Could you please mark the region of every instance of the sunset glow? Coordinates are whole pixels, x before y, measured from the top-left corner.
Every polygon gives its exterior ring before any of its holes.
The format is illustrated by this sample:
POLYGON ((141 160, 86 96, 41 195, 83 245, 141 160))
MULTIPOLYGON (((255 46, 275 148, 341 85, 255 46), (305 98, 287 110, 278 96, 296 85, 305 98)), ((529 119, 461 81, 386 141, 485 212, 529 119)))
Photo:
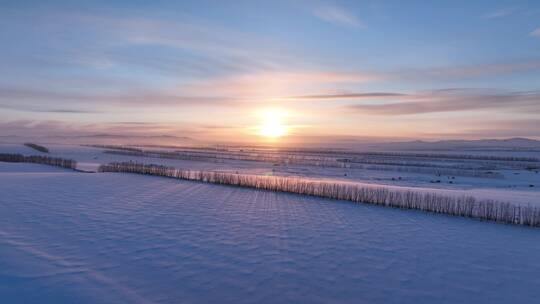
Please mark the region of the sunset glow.
POLYGON ((279 110, 274 109, 265 110, 262 114, 262 121, 259 130, 259 135, 268 138, 279 138, 285 136, 288 132, 288 128, 283 122, 285 114, 284 112, 279 110))
POLYGON ((463 11, 452 1, 441 4, 418 2, 414 4, 382 0, 376 11, 367 1, 276 1, 219 2, 213 1, 158 1, 159 5, 130 3, 110 7, 93 3, 86 9, 63 5, 61 1, 36 1, 37 6, 15 0, 0 12, 0 29, 7 29, 0 37, 0 67, 7 72, 0 76, 0 136, 49 137, 54 136, 78 138, 98 134, 126 136, 163 143, 180 139, 199 144, 232 142, 257 144, 263 142, 327 145, 373 138, 381 140, 425 140, 523 137, 540 138, 540 92, 538 88, 540 67, 540 24, 533 12, 539 11, 539 3, 519 0, 513 1, 512 9, 506 9, 503 1, 476 2, 463 11), (443 19, 449 23, 444 29, 437 27, 443 19))

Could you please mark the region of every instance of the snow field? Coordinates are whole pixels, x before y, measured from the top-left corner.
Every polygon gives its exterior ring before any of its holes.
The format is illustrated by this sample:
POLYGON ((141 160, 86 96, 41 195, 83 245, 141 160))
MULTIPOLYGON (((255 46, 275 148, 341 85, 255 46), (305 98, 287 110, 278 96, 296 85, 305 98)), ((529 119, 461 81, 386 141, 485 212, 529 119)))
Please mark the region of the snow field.
MULTIPOLYGON (((50 172, 0 173, 0 298, 7 303, 257 303, 533 303, 540 296, 537 255, 540 249, 540 235, 536 229, 507 225, 495 225, 459 218, 342 202, 306 196, 145 176, 106 173, 86 174, 50 167, 50 172)), ((40 165, 7 164, 24 167, 40 165)))
POLYGON ((398 190, 377 186, 367 186, 359 184, 322 181, 298 178, 236 174, 221 172, 212 172, 181 170, 170 167, 124 162, 100 166, 100 172, 116 172, 133 173, 213 183, 300 194, 335 199, 393 207, 426 211, 495 221, 536 227, 540 226, 540 207, 536 206, 515 204, 490 200, 478 200, 473 197, 445 195, 434 192, 422 192, 411 189, 407 190, 398 190))

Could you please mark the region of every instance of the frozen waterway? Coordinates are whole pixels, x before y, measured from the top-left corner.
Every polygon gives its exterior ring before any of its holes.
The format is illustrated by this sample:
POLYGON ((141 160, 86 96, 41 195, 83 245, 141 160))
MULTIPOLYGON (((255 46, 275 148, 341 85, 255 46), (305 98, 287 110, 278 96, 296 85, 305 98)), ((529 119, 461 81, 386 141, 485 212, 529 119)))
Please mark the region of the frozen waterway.
POLYGON ((324 303, 332 302, 353 303, 534 303, 540 296, 540 265, 537 261, 540 250, 540 230, 482 222, 460 218, 292 195, 143 176, 116 174, 87 174, 29 164, 0 164, 0 298, 7 303, 324 303))

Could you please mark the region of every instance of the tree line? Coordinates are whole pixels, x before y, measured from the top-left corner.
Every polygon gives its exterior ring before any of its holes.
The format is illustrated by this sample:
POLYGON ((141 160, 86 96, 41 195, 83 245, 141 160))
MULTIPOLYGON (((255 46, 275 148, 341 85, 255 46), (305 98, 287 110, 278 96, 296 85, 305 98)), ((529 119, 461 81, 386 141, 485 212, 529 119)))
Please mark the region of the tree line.
POLYGON ((100 166, 99 172, 120 172, 141 174, 212 183, 299 194, 364 203, 407 209, 412 209, 458 216, 474 218, 512 224, 540 227, 540 208, 535 206, 514 204, 492 200, 482 200, 469 196, 453 196, 421 191, 392 189, 386 187, 362 185, 353 183, 322 181, 293 177, 267 176, 208 171, 199 171, 183 170, 164 166, 143 164, 131 162, 120 162, 100 166))
POLYGON ((30 156, 25 156, 21 154, 4 154, 0 153, 0 161, 6 162, 25 163, 35 163, 48 165, 66 168, 71 169, 75 169, 77 162, 73 160, 46 156, 38 156, 34 155, 30 156))

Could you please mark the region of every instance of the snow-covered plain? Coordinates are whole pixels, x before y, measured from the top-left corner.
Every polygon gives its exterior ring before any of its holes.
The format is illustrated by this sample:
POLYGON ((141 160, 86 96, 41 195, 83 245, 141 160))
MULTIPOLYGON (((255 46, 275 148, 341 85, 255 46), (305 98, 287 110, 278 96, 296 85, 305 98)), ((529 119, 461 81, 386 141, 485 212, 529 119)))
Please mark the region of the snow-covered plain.
POLYGON ((467 219, 278 193, 144 176, 106 173, 90 174, 30 164, 0 164, 0 297, 3 303, 326 303, 534 303, 540 296, 540 265, 537 260, 540 244, 538 229, 488 223, 467 219))
MULTIPOLYGON (((100 164, 115 162, 131 161, 169 166, 182 169, 233 172, 247 174, 291 176, 341 182, 352 182, 365 185, 383 186, 394 189, 413 189, 420 192, 435 192, 443 194, 461 196, 473 196, 480 199, 489 199, 525 205, 532 204, 540 204, 540 175, 537 170, 533 171, 521 170, 500 170, 503 178, 456 177, 450 180, 448 176, 438 176, 434 174, 356 169, 337 168, 300 165, 283 165, 277 166, 270 162, 260 162, 235 160, 201 161, 147 157, 141 157, 103 153, 105 149, 85 146, 64 144, 45 144, 51 152, 47 155, 76 160, 79 164, 79 168, 83 170, 95 171, 100 164), (438 179, 442 183, 431 183, 438 179)), ((21 153, 27 155, 45 155, 20 144, 0 144, 0 153, 21 153)), ((533 157, 540 158, 540 152, 529 152, 525 154, 518 151, 514 155, 521 157, 533 157)), ((483 154, 499 156, 500 152, 490 151, 483 154)), ((474 154, 469 151, 460 153, 474 154)), ((432 153, 444 153, 439 150, 432 153)), ((507 152, 503 156, 512 155, 507 152)))

